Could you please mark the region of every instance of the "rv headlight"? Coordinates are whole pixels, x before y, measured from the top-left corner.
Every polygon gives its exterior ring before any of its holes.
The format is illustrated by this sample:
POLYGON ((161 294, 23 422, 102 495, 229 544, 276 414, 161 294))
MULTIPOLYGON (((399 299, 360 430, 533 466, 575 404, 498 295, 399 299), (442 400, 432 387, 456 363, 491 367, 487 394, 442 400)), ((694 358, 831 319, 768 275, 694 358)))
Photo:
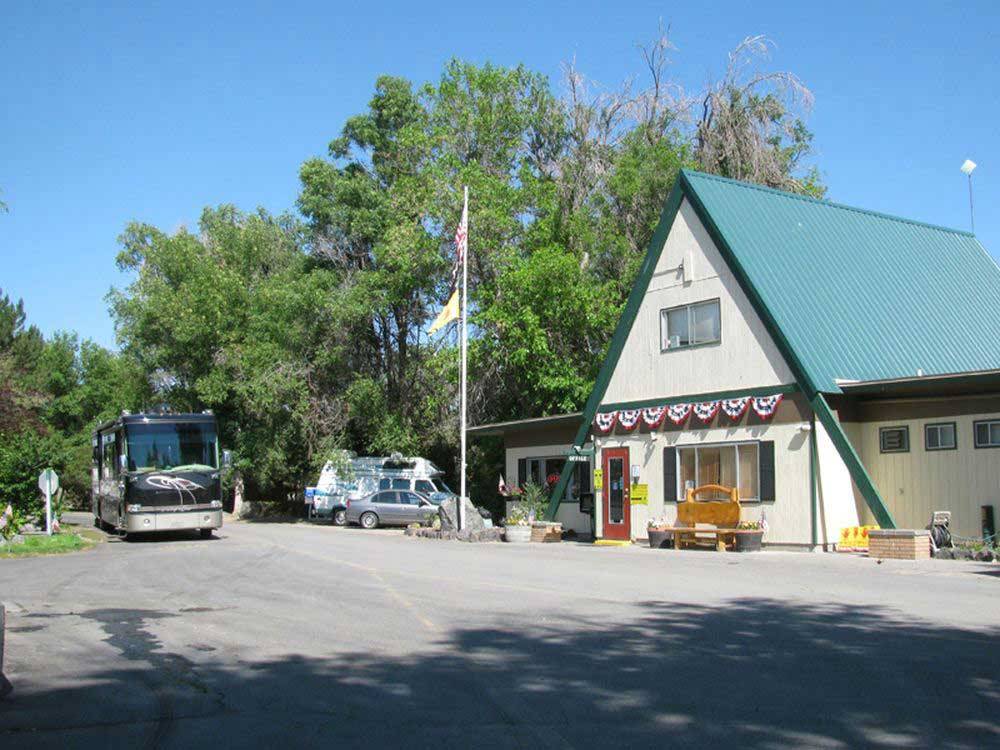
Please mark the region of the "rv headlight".
POLYGON ((223 503, 219 500, 212 500, 210 504, 212 508, 221 508, 223 503))
POLYGON ((135 513, 140 512, 142 508, 141 504, 131 504, 126 507, 127 512, 135 513))

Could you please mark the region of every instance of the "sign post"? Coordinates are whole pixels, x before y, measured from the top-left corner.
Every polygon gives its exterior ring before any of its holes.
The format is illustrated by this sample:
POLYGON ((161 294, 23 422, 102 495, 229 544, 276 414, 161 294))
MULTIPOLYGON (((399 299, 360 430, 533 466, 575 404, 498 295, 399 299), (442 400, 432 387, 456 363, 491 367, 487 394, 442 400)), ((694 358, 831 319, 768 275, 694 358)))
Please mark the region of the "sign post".
POLYGON ((51 468, 47 468, 39 474, 38 483, 39 489, 45 494, 46 512, 46 532, 50 537, 52 533, 51 501, 52 494, 58 490, 59 484, 58 474, 51 468))

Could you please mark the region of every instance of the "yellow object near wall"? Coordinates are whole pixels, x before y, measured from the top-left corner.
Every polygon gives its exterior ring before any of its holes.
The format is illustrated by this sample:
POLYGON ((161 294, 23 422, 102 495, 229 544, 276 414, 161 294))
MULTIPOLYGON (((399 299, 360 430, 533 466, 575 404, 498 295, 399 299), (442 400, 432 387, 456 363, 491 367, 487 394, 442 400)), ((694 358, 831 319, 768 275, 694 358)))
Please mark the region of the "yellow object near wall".
POLYGON ((868 534, 870 530, 879 529, 879 525, 867 525, 863 526, 856 526, 841 528, 840 539, 837 547, 838 551, 867 551, 869 547, 869 541, 868 534))
POLYGON ((603 469, 595 469, 593 475, 593 486, 596 491, 601 491, 603 487, 603 469))
POLYGON ((649 488, 648 484, 631 484, 630 499, 632 505, 648 505, 649 499, 649 488))

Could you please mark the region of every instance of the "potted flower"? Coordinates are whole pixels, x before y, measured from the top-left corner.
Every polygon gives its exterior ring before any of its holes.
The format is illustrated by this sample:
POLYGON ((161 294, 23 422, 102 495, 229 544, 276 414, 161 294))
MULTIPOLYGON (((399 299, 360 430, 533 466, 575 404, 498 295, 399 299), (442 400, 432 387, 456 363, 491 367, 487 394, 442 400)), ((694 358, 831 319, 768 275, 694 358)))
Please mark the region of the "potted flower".
POLYGON ((737 528, 741 533, 735 534, 735 551, 740 552, 746 552, 761 551, 762 538, 767 528, 767 523, 763 516, 760 520, 754 521, 747 520, 738 522, 737 528))
POLYGON ((664 529, 669 525, 664 518, 651 518, 647 524, 647 532, 650 548, 656 549, 673 548, 673 532, 664 529))
POLYGON ((509 510, 506 516, 504 537, 506 542, 513 543, 528 543, 531 539, 531 524, 527 507, 522 501, 519 501, 509 510))

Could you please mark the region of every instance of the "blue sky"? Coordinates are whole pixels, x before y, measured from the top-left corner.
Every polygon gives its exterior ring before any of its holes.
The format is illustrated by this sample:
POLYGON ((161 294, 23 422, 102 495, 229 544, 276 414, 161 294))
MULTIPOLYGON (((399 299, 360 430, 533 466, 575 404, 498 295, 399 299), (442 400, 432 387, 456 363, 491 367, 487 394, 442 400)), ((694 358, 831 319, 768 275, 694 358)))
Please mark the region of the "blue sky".
POLYGON ((294 207, 299 164, 312 155, 322 155, 346 118, 366 107, 376 76, 388 72, 420 82, 437 78, 450 56, 512 65, 521 62, 557 80, 561 63, 575 56, 581 70, 609 86, 642 69, 635 44, 653 39, 659 19, 670 25, 675 45, 673 75, 692 90, 722 71, 728 51, 745 36, 764 33, 776 43, 772 67, 794 71, 812 88, 817 102, 810 118, 820 168, 833 200, 966 230, 969 226, 967 185, 958 167, 968 157, 980 164, 974 176, 977 235, 994 257, 1000 257, 1000 96, 1000 55, 996 42, 1000 5, 994 2, 734 3, 471 3, 256 3, 236 3, 13 3, 5 9, 0 44, 4 112, 0 120, 0 186, 11 213, 0 216, 0 289, 25 301, 30 319, 48 333, 65 328, 113 347, 115 333, 103 298, 111 286, 129 282, 114 266, 118 237, 128 220, 144 220, 167 230, 195 225, 202 207, 222 203, 280 211, 294 207))

